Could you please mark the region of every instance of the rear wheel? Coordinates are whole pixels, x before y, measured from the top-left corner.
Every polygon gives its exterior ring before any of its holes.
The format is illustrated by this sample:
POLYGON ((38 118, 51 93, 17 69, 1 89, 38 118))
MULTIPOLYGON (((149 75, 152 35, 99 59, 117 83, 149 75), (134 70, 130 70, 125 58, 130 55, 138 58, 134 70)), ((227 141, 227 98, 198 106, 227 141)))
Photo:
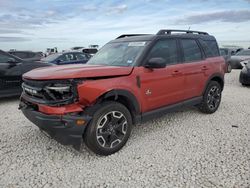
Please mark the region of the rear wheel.
POLYGON ((222 90, 221 86, 218 82, 214 81, 211 81, 208 85, 205 92, 203 96, 203 99, 200 105, 199 106, 200 111, 204 113, 210 114, 215 112, 218 108, 220 104, 221 100, 221 94, 222 90))
POLYGON ((126 143, 130 135, 132 126, 132 120, 131 115, 127 108, 123 105, 119 103, 115 102, 106 102, 101 104, 99 108, 93 114, 93 118, 91 122, 88 126, 86 132, 84 136, 84 140, 88 148, 97 154, 102 155, 109 155, 114 153, 121 149, 126 143))
POLYGON ((232 67, 229 63, 227 67, 227 71, 229 74, 232 70, 232 67))

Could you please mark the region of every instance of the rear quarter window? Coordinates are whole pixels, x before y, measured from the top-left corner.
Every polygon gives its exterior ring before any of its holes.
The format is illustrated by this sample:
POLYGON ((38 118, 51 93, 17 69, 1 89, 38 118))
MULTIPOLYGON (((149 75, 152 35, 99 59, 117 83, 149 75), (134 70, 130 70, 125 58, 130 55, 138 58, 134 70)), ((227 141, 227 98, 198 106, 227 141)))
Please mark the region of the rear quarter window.
POLYGON ((206 57, 213 57, 220 56, 220 54, 217 43, 215 40, 200 40, 200 42, 206 55, 206 57))

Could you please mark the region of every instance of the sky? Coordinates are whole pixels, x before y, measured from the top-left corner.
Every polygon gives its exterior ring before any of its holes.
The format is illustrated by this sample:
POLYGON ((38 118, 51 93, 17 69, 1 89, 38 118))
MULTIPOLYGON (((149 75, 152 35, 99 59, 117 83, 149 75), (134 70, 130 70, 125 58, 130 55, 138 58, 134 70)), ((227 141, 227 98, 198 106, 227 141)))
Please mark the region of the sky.
POLYGON ((220 44, 236 44, 245 47, 250 47, 250 0, 148 0, 48 0, 0 0, 0 49, 7 50, 12 49, 23 50, 44 51, 48 48, 53 47, 58 47, 59 51, 75 46, 82 46, 86 47, 91 44, 97 44, 101 46, 122 34, 141 33, 155 34, 161 29, 187 29, 205 31, 216 37, 220 44))

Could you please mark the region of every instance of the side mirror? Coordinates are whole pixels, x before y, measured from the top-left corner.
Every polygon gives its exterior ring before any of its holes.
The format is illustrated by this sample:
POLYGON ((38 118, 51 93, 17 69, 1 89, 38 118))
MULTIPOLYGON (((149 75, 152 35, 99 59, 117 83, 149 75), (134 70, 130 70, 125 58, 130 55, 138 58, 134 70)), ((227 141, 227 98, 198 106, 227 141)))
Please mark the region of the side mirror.
POLYGON ((155 68, 164 68, 166 67, 166 63, 167 63, 165 59, 161 58, 152 58, 146 63, 145 67, 148 68, 154 69, 155 68))

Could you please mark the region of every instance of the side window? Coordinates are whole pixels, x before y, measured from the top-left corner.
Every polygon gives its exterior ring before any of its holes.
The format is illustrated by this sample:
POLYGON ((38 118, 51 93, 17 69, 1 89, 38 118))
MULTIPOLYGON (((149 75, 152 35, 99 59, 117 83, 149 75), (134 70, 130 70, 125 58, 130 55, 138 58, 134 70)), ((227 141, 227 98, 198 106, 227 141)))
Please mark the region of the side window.
POLYGON ((3 63, 7 63, 10 58, 11 57, 1 54, 0 55, 0 64, 3 63))
POLYGON ((76 59, 79 60, 88 60, 88 59, 85 54, 83 54, 77 53, 79 54, 74 54, 76 55, 76 59))
POLYGON ((207 57, 213 57, 220 56, 220 53, 218 47, 217 42, 213 40, 209 41, 200 40, 201 44, 202 45, 204 50, 207 57))
POLYGON ((158 57, 165 59, 167 63, 167 65, 170 64, 176 64, 178 61, 177 44, 176 40, 174 39, 165 39, 167 40, 162 40, 157 42, 151 50, 149 54, 149 59, 154 58, 160 58, 158 57))
POLYGON ((28 52, 27 54, 28 58, 32 58, 35 57, 36 54, 32 52, 28 52))
POLYGON ((192 39, 182 39, 181 42, 183 48, 184 58, 184 59, 186 62, 191 61, 197 61, 202 59, 202 56, 201 51, 196 41, 192 39))
POLYGON ((14 52, 13 55, 14 55, 22 59, 23 59, 27 58, 27 54, 23 52, 14 52))
POLYGON ((65 55, 60 55, 62 56, 59 56, 57 60, 63 61, 61 62, 67 61, 67 60, 65 55))
POLYGON ((64 54, 58 58, 59 60, 64 61, 70 61, 75 60, 75 58, 73 54, 69 53, 70 54, 64 54))
POLYGON ((71 61, 76 60, 74 54, 68 53, 70 54, 65 54, 66 60, 67 61, 71 61))

